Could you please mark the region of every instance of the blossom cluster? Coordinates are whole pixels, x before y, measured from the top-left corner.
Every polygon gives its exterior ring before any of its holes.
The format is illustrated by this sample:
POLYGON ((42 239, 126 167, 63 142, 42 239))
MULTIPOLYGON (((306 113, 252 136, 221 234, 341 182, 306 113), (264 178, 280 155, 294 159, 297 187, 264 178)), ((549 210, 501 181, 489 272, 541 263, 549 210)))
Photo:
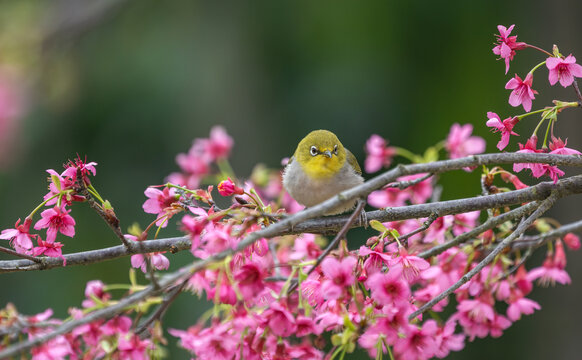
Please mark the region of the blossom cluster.
POLYGON ((75 220, 70 214, 70 207, 75 202, 86 201, 85 197, 79 194, 80 185, 81 181, 84 187, 92 188, 89 176, 96 174, 96 162, 87 162, 78 158, 74 161, 69 161, 65 166, 65 170, 60 174, 52 169, 48 169, 49 176, 49 191, 44 197, 44 201, 28 215, 22 223, 20 218, 16 222, 14 228, 2 230, 0 234, 0 239, 8 240, 11 247, 18 253, 36 257, 42 255, 61 258, 65 261, 62 252, 63 243, 56 241, 58 233, 72 238, 75 234, 75 220), (32 226, 34 215, 44 207, 47 208, 40 213, 40 219, 32 226), (45 230, 44 241, 41 234, 31 232, 31 226, 36 230, 45 230))
MULTIPOLYGON (((575 78, 582 77, 582 66, 576 63, 576 59, 573 55, 563 56, 555 44, 551 53, 536 46, 522 42, 517 42, 517 36, 510 35, 514 28, 514 24, 508 28, 498 25, 497 45, 493 49, 493 53, 500 56, 504 61, 508 72, 510 63, 514 58, 516 51, 528 48, 534 49, 543 53, 546 59, 532 68, 523 79, 517 74, 506 83, 505 88, 511 91, 508 103, 514 107, 523 106, 526 113, 501 120, 500 116, 493 112, 488 112, 486 125, 493 131, 502 134, 497 146, 500 151, 504 150, 508 145, 512 135, 519 136, 513 128, 526 117, 536 114, 541 114, 541 118, 532 134, 524 145, 519 143, 519 152, 528 152, 558 154, 575 154, 580 155, 579 151, 565 147, 566 142, 554 134, 554 126, 557 120, 558 113, 567 108, 579 107, 582 102, 582 95, 578 89, 575 78), (554 106, 532 111, 532 102, 538 92, 532 88, 534 72, 544 65, 548 71, 548 82, 553 86, 559 82, 563 87, 574 86, 578 101, 568 102, 554 100, 554 106), (541 148, 537 148, 537 131, 546 119, 548 124, 541 148)), ((514 167, 515 172, 525 168, 531 169, 533 176, 537 178, 543 175, 548 175, 554 182, 565 173, 555 166, 527 164, 519 164, 514 167)))

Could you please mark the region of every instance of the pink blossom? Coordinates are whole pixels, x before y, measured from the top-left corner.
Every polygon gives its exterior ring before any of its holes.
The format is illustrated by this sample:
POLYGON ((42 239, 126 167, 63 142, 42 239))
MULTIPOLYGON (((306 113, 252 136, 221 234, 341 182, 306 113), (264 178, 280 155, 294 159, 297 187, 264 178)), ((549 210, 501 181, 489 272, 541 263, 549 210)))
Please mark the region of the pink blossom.
POLYGON ((193 207, 189 207, 189 209, 196 217, 189 215, 184 215, 181 221, 181 230, 185 232, 190 236, 191 242, 191 251, 193 252, 199 248, 200 242, 200 238, 202 233, 206 227, 209 221, 208 217, 213 213, 212 208, 207 212, 200 208, 193 207))
POLYGON ((457 214, 454 215, 453 234, 457 236, 472 229, 476 226, 476 223, 479 218, 480 214, 480 210, 470 212, 457 214))
MULTIPOLYGON (((44 197, 47 206, 54 205, 60 200, 65 205, 71 205, 73 201, 84 201, 85 199, 83 196, 79 195, 74 191, 68 191, 73 189, 77 182, 73 178, 59 174, 52 169, 47 169, 46 172, 50 174, 49 181, 49 192, 44 197)), ((66 171, 62 173, 65 174, 66 171)), ((76 178, 76 171, 75 176, 76 178)))
POLYGON ((225 129, 221 126, 215 126, 210 130, 210 139, 196 139, 194 145, 195 146, 199 146, 203 149, 204 155, 211 159, 213 161, 215 160, 227 158, 234 143, 231 137, 227 133, 225 129))
POLYGON ((437 331, 435 339, 437 344, 437 349, 434 355, 439 358, 443 358, 447 357, 450 351, 461 351, 464 347, 464 340, 465 336, 461 334, 455 334, 456 321, 452 320, 449 320, 440 328, 437 331))
POLYGON ((387 353, 386 347, 384 343, 384 329, 380 326, 369 326, 362 335, 358 337, 358 345, 367 350, 371 358, 375 358, 378 359, 378 352, 380 345, 383 353, 387 353))
POLYGON ((570 277, 567 272, 560 267, 556 263, 552 257, 548 256, 544 261, 543 266, 534 268, 529 271, 527 275, 527 281, 533 281, 538 280, 538 283, 542 286, 555 285, 556 281, 557 282, 564 285, 570 283, 571 281, 570 277))
POLYGON ((100 280, 92 280, 87 282, 84 294, 86 298, 82 304, 84 308, 88 308, 92 307, 96 305, 94 298, 98 299, 102 302, 107 302, 111 298, 111 294, 107 293, 105 290, 105 284, 100 280))
POLYGON ((155 253, 142 254, 138 254, 132 255, 130 260, 133 268, 140 268, 143 273, 147 273, 147 259, 148 257, 152 267, 159 270, 167 270, 169 267, 169 260, 162 254, 165 252, 153 252, 155 253))
POLYGON ((400 272, 396 271, 390 271, 387 273, 377 272, 369 277, 366 284, 370 289, 372 293, 372 297, 379 305, 394 305, 392 304, 401 305, 407 302, 410 295, 410 289, 408 284, 402 280, 400 272))
POLYGON ((368 203, 372 206, 379 208, 392 207, 397 207, 405 205, 406 200, 410 199, 408 193, 397 188, 388 187, 383 189, 374 191, 368 195, 368 203))
POLYGON ((0 239, 10 240, 11 244, 17 252, 21 253, 25 253, 33 247, 33 244, 31 238, 38 235, 30 235, 30 227, 32 219, 27 217, 22 225, 19 225, 21 219, 18 219, 15 224, 15 228, 2 230, 0 235, 0 239))
POLYGON ((64 205, 60 207, 56 206, 51 209, 44 210, 41 214, 42 219, 41 219, 33 226, 37 230, 47 228, 47 232, 46 241, 50 243, 54 242, 58 232, 69 237, 74 237, 75 233, 74 224, 75 226, 75 220, 69 215, 70 211, 65 209, 64 205))
POLYGON ((152 349, 153 345, 149 339, 141 339, 139 335, 133 334, 127 334, 119 337, 118 342, 119 359, 124 360, 145 360, 149 359, 148 352, 147 354, 148 349, 152 349))
POLYGON ((87 162, 86 157, 83 161, 78 154, 75 161, 69 160, 69 162, 65 165, 66 169, 62 174, 63 177, 69 177, 75 183, 77 178, 77 173, 80 172, 83 180, 85 184, 90 184, 89 174, 96 175, 96 171, 95 166, 97 166, 97 162, 87 162))
MULTIPOLYGON (((230 233, 231 229, 229 226, 225 226, 220 224, 209 223, 205 228, 206 232, 201 237, 202 244, 201 246, 203 251, 207 252, 209 254, 215 254, 232 247, 235 245, 235 239, 232 238, 230 233)), ((203 253, 194 251, 194 255, 196 256, 200 255, 205 256, 203 253)))
POLYGON ((504 26, 498 25, 498 30, 500 34, 496 35, 498 44, 492 49, 494 54, 498 55, 505 60, 506 68, 505 73, 507 74, 509 67, 509 63, 513 58, 516 52, 516 50, 520 50, 526 48, 526 43, 522 42, 517 42, 517 36, 509 36, 515 25, 511 25, 508 29, 504 26))
POLYGON ((250 300, 259 294, 265 287, 263 280, 266 274, 263 268, 256 262, 249 262, 241 266, 233 275, 235 280, 243 296, 246 300, 250 300))
POLYGON ((67 356, 71 356, 74 355, 71 345, 67 339, 63 336, 59 336, 47 341, 36 347, 31 350, 32 360, 57 360, 67 358, 67 356))
POLYGON ((286 337, 294 334, 297 328, 296 322, 293 316, 289 310, 278 302, 272 302, 267 310, 266 310, 261 314, 263 318, 265 323, 275 335, 280 336, 286 337))
POLYGON ((312 334, 318 335, 322 333, 322 329, 319 325, 314 322, 312 318, 302 315, 298 315, 296 319, 297 330, 296 331, 295 336, 300 337, 306 336, 312 334))
MULTIPOLYGON (((525 168, 529 168, 532 172, 533 176, 537 178, 541 176, 546 172, 542 164, 534 163, 518 163, 513 165, 513 171, 519 172, 525 168)), ((537 136, 534 135, 528 139, 525 145, 519 144, 520 151, 519 149, 516 153, 540 153, 544 151, 536 149, 537 145, 537 136)))
POLYGON ((366 272, 370 275, 377 272, 381 271, 384 265, 388 265, 392 259, 391 254, 383 252, 383 245, 378 245, 372 250, 366 246, 362 245, 359 250, 359 256, 363 257, 368 256, 364 262, 364 268, 366 272))
POLYGON ((132 321, 130 317, 126 316, 116 316, 109 320, 101 327, 104 334, 109 335, 124 334, 130 331, 132 325, 132 321))
POLYGON ((507 182, 511 182, 517 190, 526 188, 529 186, 525 184, 517 177, 517 176, 508 172, 502 172, 501 175, 502 179, 507 182))
POLYGON ((567 138, 565 142, 561 138, 557 138, 552 136, 552 140, 549 145, 550 153, 550 154, 569 155, 582 155, 580 151, 566 147, 567 143, 567 138))
MULTIPOLYGON (((411 203, 416 204, 421 204, 426 202, 432 195, 433 191, 433 188, 430 177, 426 179, 408 187, 405 190, 409 195, 411 203)), ((409 175, 403 176, 398 178, 397 181, 402 182, 411 182, 427 175, 426 173, 420 173, 418 174, 409 175)))
POLYGON ((167 226, 167 219, 163 216, 168 213, 174 203, 178 201, 179 196, 174 188, 163 187, 163 191, 153 187, 148 187, 144 193, 148 198, 142 206, 145 213, 156 214, 159 218, 155 225, 164 227, 167 226))
POLYGON ((453 159, 475 154, 479 154, 485 151, 485 141, 483 138, 476 136, 471 136, 473 129, 473 125, 469 124, 461 125, 455 122, 451 128, 444 146, 449 153, 449 158, 453 159))
POLYGON ((568 233, 563 237, 564 242, 569 249, 572 250, 579 250, 581 246, 580 239, 576 234, 572 233, 568 233))
POLYGON ((399 246, 399 255, 390 261, 390 271, 396 271, 401 272, 403 276, 409 283, 415 280, 420 274, 420 272, 430 267, 430 264, 425 260, 419 257, 413 255, 409 255, 407 249, 402 246, 399 246))
POLYGON ((533 78, 533 74, 529 72, 526 77, 524 81, 516 74, 514 78, 510 79, 506 84, 504 88, 513 90, 510 95, 509 100, 509 104, 515 107, 522 105, 525 111, 528 112, 531 110, 532 105, 532 101, 538 93, 532 89, 533 78))
POLYGON ((232 285, 232 284, 225 282, 228 281, 223 278, 221 283, 211 288, 207 293, 207 299, 216 301, 219 303, 225 304, 232 305, 236 304, 237 298, 236 293, 232 285), (218 292, 218 298, 217 295, 217 290, 218 292))
POLYGON ((425 243, 429 243, 436 242, 440 244, 445 242, 446 234, 452 226, 454 221, 454 215, 445 215, 445 216, 437 218, 430 226, 426 232, 423 241, 425 243))
POLYGON ((295 239, 293 247, 293 251, 290 255, 290 259, 294 260, 298 260, 315 259, 320 255, 322 251, 320 247, 315 243, 316 236, 312 234, 303 234, 295 239))
POLYGON ((582 77, 582 66, 576 63, 576 58, 570 54, 564 59, 556 57, 549 57, 546 61, 546 65, 549 70, 549 81, 551 85, 555 85, 559 81, 563 87, 567 87, 571 85, 574 81, 574 77, 582 77))
POLYGON ((229 178, 226 180, 224 180, 220 182, 217 188, 219 193, 223 196, 230 196, 235 194, 240 195, 244 194, 244 190, 241 188, 235 185, 233 181, 229 178))
POLYGON ((32 256, 38 256, 43 255, 50 257, 57 257, 63 259, 63 266, 66 266, 66 260, 62 254, 62 249, 63 244, 59 242, 54 242, 42 241, 39 236, 37 239, 38 246, 32 249, 32 256))
POLYGON ((420 327, 413 325, 408 325, 403 328, 404 337, 398 339, 394 345, 394 350, 399 356, 397 358, 406 360, 429 359, 434 356, 438 349, 438 345, 435 338, 438 327, 436 321, 432 320, 428 320, 420 327))
POLYGON ((486 123, 487 127, 491 127, 493 132, 501 132, 501 139, 498 143, 497 146, 499 150, 503 150, 509 143, 510 135, 518 135, 517 133, 513 132, 513 128, 520 119, 516 117, 504 119, 502 122, 497 114, 492 112, 488 112, 487 116, 489 120, 486 123))
POLYGON ((377 134, 373 134, 366 142, 366 150, 367 156, 365 162, 365 171, 370 174, 379 170, 383 167, 389 167, 391 163, 392 159, 396 154, 396 149, 392 147, 387 147, 387 141, 377 134))
POLYGON ((321 291, 326 299, 336 299, 340 297, 344 294, 345 288, 351 286, 355 282, 354 271, 358 260, 355 257, 349 256, 340 261, 332 257, 328 257, 323 260, 321 264, 321 268, 327 279, 323 281, 321 291))
POLYGON ((496 315, 495 311, 490 303, 486 302, 481 299, 477 299, 473 300, 462 300, 457 306, 458 312, 456 316, 460 325, 464 328, 464 332, 469 336, 471 341, 476 337, 482 338, 487 336, 491 328, 491 324, 495 321, 496 315))
POLYGON ((523 297, 521 297, 511 302, 507 310, 507 317, 512 321, 516 321, 520 319, 522 314, 528 315, 532 314, 536 310, 541 309, 541 306, 536 302, 530 299, 523 297))
POLYGON ((324 354, 308 342, 307 342, 291 347, 288 351, 289 356, 294 359, 316 360, 320 360, 324 359, 324 354))

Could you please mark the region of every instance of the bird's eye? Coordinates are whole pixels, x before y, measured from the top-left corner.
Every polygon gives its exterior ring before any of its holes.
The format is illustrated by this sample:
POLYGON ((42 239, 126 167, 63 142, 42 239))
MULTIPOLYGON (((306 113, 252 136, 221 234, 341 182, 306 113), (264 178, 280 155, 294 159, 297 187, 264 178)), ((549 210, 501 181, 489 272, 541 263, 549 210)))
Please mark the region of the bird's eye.
POLYGON ((337 143, 334 147, 334 150, 333 151, 336 156, 338 153, 338 147, 337 143))
POLYGON ((316 146, 311 146, 310 150, 310 154, 313 156, 316 156, 318 154, 318 150, 316 146))

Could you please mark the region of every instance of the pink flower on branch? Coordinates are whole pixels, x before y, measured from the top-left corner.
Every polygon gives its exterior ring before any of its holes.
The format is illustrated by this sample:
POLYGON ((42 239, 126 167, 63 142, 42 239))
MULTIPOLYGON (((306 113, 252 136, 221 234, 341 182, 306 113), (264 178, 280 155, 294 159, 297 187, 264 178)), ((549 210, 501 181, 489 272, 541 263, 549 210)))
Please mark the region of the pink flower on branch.
POLYGON ((224 180, 219 183, 217 188, 220 195, 225 196, 230 196, 235 194, 240 195, 244 194, 244 189, 241 188, 235 185, 233 181, 229 178, 226 180, 224 180))
POLYGON ((576 63, 576 58, 570 54, 564 59, 556 57, 549 57, 546 61, 546 65, 549 70, 549 81, 551 85, 555 85, 559 81, 563 87, 567 87, 571 85, 574 81, 574 77, 582 77, 582 66, 576 63))
POLYGON ((392 159, 396 154, 396 149, 393 147, 387 147, 387 141, 377 134, 374 134, 367 140, 365 149, 367 154, 365 161, 364 168, 367 173, 372 173, 377 171, 384 167, 390 166, 392 159))
POLYGON ((515 107, 522 105, 525 111, 528 112, 531 110, 532 105, 532 101, 535 97, 538 92, 532 89, 533 75, 530 71, 526 77, 524 81, 516 74, 514 78, 510 79, 505 86, 506 89, 512 89, 509 99, 509 104, 515 107))
POLYGON ((15 228, 2 230, 0 235, 0 239, 10 240, 11 244, 17 252, 21 253, 25 253, 33 247, 33 244, 31 238, 38 235, 30 235, 30 227, 32 220, 27 217, 22 225, 19 225, 20 219, 15 223, 15 228))
POLYGON ((63 244, 59 242, 55 242, 43 241, 39 237, 37 238, 38 246, 32 249, 32 256, 38 256, 43 255, 50 257, 57 257, 63 259, 63 266, 66 266, 66 260, 62 254, 62 249, 63 244))
POLYGON ((51 209, 44 210, 41 214, 42 219, 41 219, 33 226, 37 230, 47 228, 47 232, 46 241, 50 243, 54 242, 58 232, 59 232, 68 237, 74 237, 75 233, 74 224, 75 226, 75 221, 69 214, 71 210, 66 210, 64 205, 60 207, 56 206, 51 209))
POLYGON ((492 128, 493 132, 501 132, 501 140, 498 142, 497 147, 499 150, 503 150, 509 143, 510 135, 518 135, 517 133, 513 132, 513 128, 520 119, 516 117, 511 117, 501 121, 498 115, 492 112, 488 112, 487 116, 489 120, 486 123, 487 126, 492 128))
POLYGON ((507 74, 509 67, 510 62, 513 58, 516 52, 516 50, 520 50, 525 48, 527 44, 523 42, 517 42, 517 35, 509 36, 515 25, 512 25, 508 28, 499 24, 498 27, 499 35, 496 35, 498 44, 492 49, 494 54, 498 55, 504 59, 506 67, 505 73, 507 74))
POLYGON ((479 154, 485 151, 485 141, 483 138, 476 136, 471 136, 473 129, 473 125, 469 124, 461 125, 455 122, 451 128, 445 143, 445 147, 449 153, 449 158, 453 159, 475 154, 479 154))
POLYGON ((329 257, 326 258, 322 261, 321 266, 323 272, 327 279, 323 281, 321 288, 322 293, 326 299, 337 299, 343 295, 346 288, 354 284, 355 279, 354 272, 357 262, 357 258, 349 256, 341 260, 341 261, 335 258, 329 257))

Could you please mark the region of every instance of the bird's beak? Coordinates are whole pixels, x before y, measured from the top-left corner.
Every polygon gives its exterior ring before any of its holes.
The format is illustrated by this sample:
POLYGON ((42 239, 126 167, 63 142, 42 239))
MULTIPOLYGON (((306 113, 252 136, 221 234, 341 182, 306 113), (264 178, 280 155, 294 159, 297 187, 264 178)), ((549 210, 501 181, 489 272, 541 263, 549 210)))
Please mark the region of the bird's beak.
POLYGON ((321 153, 329 158, 332 158, 332 152, 330 150, 326 150, 321 153))

